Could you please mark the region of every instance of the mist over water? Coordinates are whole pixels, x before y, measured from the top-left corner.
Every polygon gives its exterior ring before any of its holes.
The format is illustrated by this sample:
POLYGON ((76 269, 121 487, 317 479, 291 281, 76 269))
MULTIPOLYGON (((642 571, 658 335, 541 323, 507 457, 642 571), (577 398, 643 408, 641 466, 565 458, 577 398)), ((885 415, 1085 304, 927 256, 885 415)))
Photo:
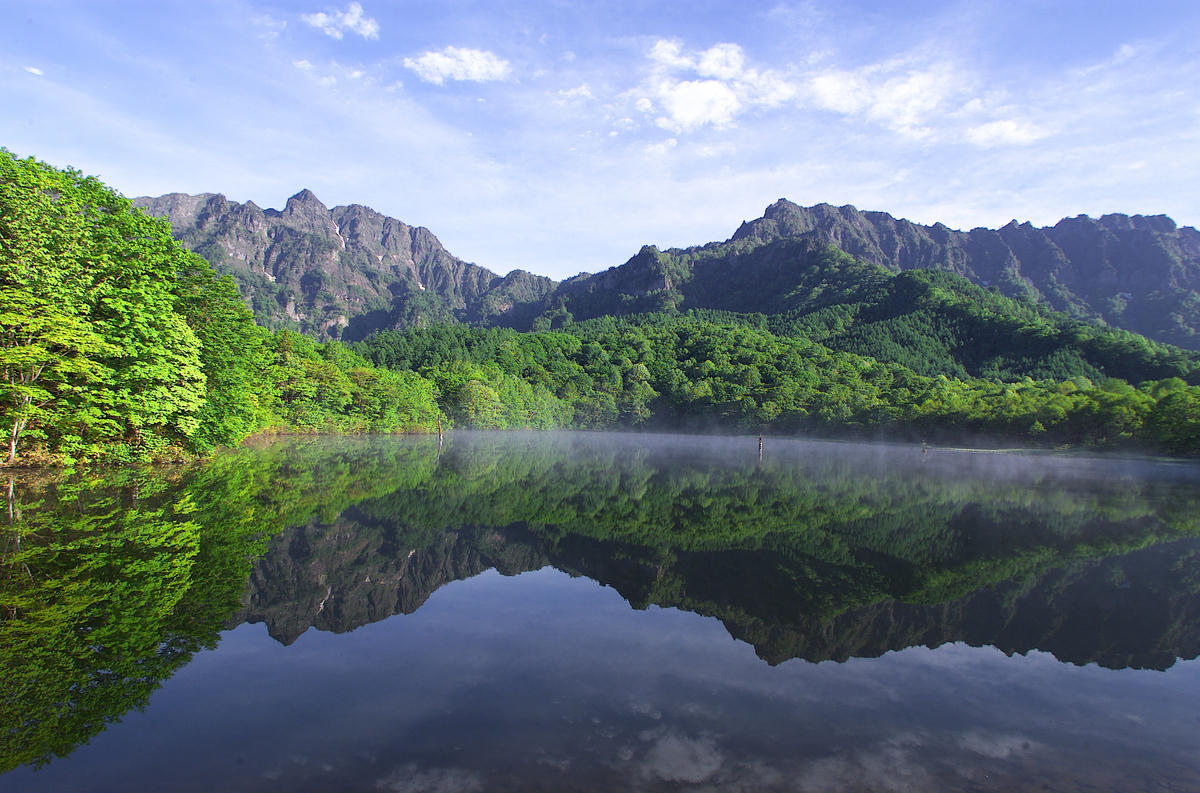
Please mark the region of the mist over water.
POLYGON ((588 433, 455 433, 437 438, 306 438, 260 443, 173 477, 16 485, 24 528, 12 521, 4 565, 35 575, 9 575, 5 598, 21 607, 3 624, 5 720, 10 723, 0 790, 787 790, 1061 790, 1200 789, 1200 476, 1194 464, 764 439, 703 437, 588 433), (58 754, 39 770, 23 763, 58 754))

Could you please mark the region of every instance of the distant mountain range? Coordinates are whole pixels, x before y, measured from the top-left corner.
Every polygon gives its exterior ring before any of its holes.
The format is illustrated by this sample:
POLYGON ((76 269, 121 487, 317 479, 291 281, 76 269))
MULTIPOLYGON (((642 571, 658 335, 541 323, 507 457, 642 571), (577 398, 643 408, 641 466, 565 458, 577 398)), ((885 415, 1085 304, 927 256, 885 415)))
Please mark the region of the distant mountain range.
POLYGON ((516 269, 504 277, 450 255, 428 229, 412 227, 360 205, 328 208, 306 189, 290 198, 282 211, 233 202, 218 194, 173 194, 133 199, 153 216, 168 218, 179 241, 237 280, 258 321, 268 327, 292 327, 319 338, 362 339, 374 331, 447 321, 530 330, 604 316, 695 309, 777 314, 815 305, 811 272, 831 245, 883 275, 914 269, 946 270, 1008 297, 1063 312, 1082 321, 1107 324, 1188 349, 1200 350, 1200 232, 1163 216, 1081 215, 1041 229, 1014 221, 999 229, 952 230, 942 224, 923 226, 890 215, 822 204, 804 208, 782 199, 767 208, 762 218, 743 223, 728 241, 664 251, 649 245, 622 265, 597 274, 584 273, 561 282, 516 269))

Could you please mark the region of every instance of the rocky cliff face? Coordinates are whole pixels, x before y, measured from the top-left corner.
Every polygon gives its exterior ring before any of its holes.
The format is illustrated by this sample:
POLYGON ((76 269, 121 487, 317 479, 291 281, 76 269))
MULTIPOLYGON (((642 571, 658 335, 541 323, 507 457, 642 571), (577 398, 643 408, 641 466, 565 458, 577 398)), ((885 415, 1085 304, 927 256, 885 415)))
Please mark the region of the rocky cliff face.
POLYGON ((896 272, 918 268, 934 268, 957 273, 985 286, 996 285, 1008 296, 1044 301, 1054 309, 1138 332, 1158 341, 1196 349, 1200 347, 1200 233, 1193 227, 1178 227, 1169 217, 1112 214, 1096 219, 1086 216, 1064 219, 1052 227, 1039 228, 1013 221, 999 230, 977 228, 966 232, 952 230, 943 225, 923 226, 880 212, 861 212, 852 206, 834 207, 824 203, 805 208, 782 199, 766 209, 763 217, 743 224, 730 240, 764 244, 783 239, 808 238, 827 242, 856 257, 896 272))
POLYGON ((146 209, 153 216, 167 218, 177 239, 210 262, 220 273, 233 275, 260 323, 268 327, 290 326, 320 338, 360 339, 379 328, 421 325, 437 321, 462 321, 504 325, 527 322, 524 312, 537 305, 555 286, 550 279, 517 270, 503 277, 450 255, 428 229, 410 226, 360 205, 326 208, 309 189, 290 198, 282 211, 233 202, 218 194, 180 195, 135 198, 133 203, 146 209))
POLYGON ((173 195, 133 200, 153 215, 169 219, 176 237, 221 272, 235 276, 260 323, 270 327, 291 326, 321 338, 361 339, 376 329, 418 326, 441 320, 528 329, 552 327, 568 315, 577 320, 604 315, 692 308, 771 312, 798 270, 811 266, 810 253, 831 245, 863 261, 897 272, 917 268, 945 269, 1013 297, 1038 301, 1079 318, 1132 330, 1160 342, 1200 350, 1200 232, 1163 216, 1078 216, 1041 229, 1014 221, 1000 229, 953 230, 940 223, 926 227, 888 214, 820 204, 805 208, 782 199, 767 208, 763 217, 743 224, 727 242, 662 252, 649 245, 624 264, 594 275, 585 273, 560 283, 516 269, 504 277, 450 255, 426 228, 414 228, 361 205, 327 208, 307 189, 290 198, 282 211, 228 201, 223 195, 173 195))

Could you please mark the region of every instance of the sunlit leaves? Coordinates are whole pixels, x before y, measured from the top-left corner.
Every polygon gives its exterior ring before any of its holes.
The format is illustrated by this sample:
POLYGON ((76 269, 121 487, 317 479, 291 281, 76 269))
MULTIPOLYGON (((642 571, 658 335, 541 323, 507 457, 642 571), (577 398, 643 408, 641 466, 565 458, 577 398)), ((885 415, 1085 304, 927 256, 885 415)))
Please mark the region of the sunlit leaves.
POLYGON ((183 318, 174 312, 176 273, 186 255, 173 240, 166 225, 134 210, 128 201, 93 178, 68 170, 59 170, 31 159, 20 160, 0 149, 0 290, 5 294, 0 308, 8 389, 2 406, 6 425, 14 428, 9 447, 15 453, 21 430, 48 439, 52 450, 74 456, 143 456, 186 443, 199 426, 197 414, 205 394, 197 339, 183 318))

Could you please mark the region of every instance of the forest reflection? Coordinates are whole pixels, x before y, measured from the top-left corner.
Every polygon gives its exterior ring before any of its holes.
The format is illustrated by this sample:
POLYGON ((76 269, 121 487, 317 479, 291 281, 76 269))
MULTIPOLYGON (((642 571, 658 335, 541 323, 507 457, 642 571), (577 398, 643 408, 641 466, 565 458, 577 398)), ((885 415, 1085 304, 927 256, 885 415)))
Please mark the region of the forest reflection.
POLYGON ((9 480, 9 508, 2 549, 0 723, 5 724, 0 771, 65 754, 147 699, 159 684, 201 649, 216 646, 221 631, 244 622, 265 623, 272 636, 287 645, 310 628, 338 633, 419 608, 439 586, 494 568, 506 576, 550 566, 612 586, 636 609, 658 604, 716 618, 768 663, 870 657, 909 646, 963 642, 1018 654, 1039 648, 1068 663, 1161 670, 1200 653, 1200 484, 1193 466, 1122 460, 970 453, 892 447, 768 440, 760 459, 756 440, 586 433, 454 433, 441 445, 436 438, 305 438, 262 441, 194 467, 9 480))

